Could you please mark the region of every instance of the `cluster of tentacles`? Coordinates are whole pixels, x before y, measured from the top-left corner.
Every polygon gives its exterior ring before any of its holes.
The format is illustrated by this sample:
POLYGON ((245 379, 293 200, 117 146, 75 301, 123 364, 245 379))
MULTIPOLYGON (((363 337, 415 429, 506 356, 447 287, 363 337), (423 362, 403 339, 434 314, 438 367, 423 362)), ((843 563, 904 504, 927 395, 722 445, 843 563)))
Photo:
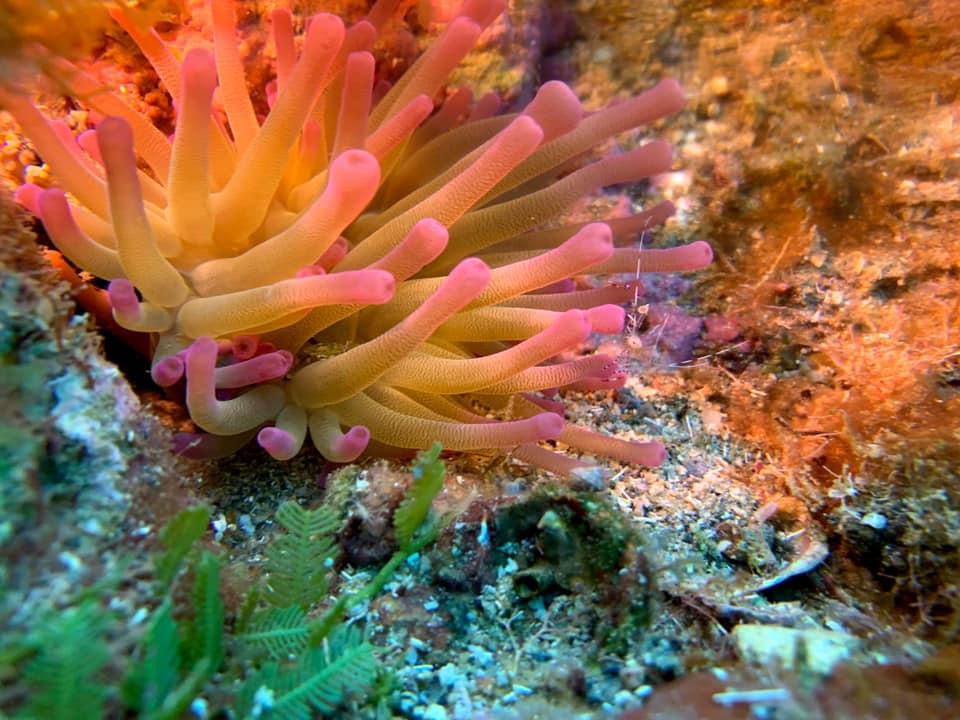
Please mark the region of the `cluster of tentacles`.
POLYGON ((113 317, 122 328, 152 336, 152 378, 163 387, 185 384, 186 406, 200 432, 181 450, 205 456, 228 450, 254 437, 275 459, 291 459, 309 437, 323 457, 348 462, 366 450, 425 448, 438 439, 447 449, 493 453, 511 449, 514 456, 556 472, 567 473, 581 463, 539 444, 551 439, 582 452, 650 465, 662 461, 663 446, 606 437, 565 422, 553 389, 613 389, 625 381, 613 356, 575 354, 590 332, 620 333, 631 284, 582 288, 573 276, 693 270, 711 262, 711 248, 704 242, 658 251, 629 245, 638 233, 663 221, 673 211, 669 203, 604 224, 556 225, 571 203, 607 185, 636 181, 670 169, 671 149, 664 141, 586 162, 589 151, 609 138, 679 110, 685 101, 678 85, 669 80, 634 98, 587 115, 567 85, 549 81, 520 113, 500 114, 496 97, 473 98, 466 88, 451 92, 435 107, 448 76, 504 8, 504 0, 468 0, 438 38, 392 87, 376 82, 372 44, 398 3, 378 0, 366 18, 348 28, 333 14, 310 17, 300 44, 290 11, 272 12, 277 78, 267 90, 271 111, 259 118, 249 93, 231 0, 211 0, 213 50, 195 46, 182 58, 155 33, 116 15, 158 74, 176 106, 175 134, 169 138, 96 78, 63 60, 50 60, 76 100, 100 118, 95 128, 75 136, 65 124, 46 119, 26 95, 0 88, 0 104, 11 111, 53 172, 59 189, 22 185, 17 198, 39 216, 53 242, 74 265, 106 280, 113 317))

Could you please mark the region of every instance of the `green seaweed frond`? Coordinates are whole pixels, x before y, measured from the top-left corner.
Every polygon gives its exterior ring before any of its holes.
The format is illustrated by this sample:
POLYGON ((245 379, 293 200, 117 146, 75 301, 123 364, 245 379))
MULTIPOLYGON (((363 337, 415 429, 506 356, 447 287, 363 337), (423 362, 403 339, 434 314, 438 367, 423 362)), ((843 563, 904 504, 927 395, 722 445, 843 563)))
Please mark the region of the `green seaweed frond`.
POLYGON ((270 608, 255 615, 249 625, 249 629, 240 636, 246 643, 263 648, 272 658, 280 659, 300 654, 306 649, 308 638, 308 626, 305 612, 297 604, 286 608, 270 608))
POLYGON ((188 553, 209 526, 211 511, 209 507, 201 505, 185 509, 173 518, 163 529, 160 534, 160 539, 165 549, 164 553, 157 558, 155 565, 155 574, 160 585, 165 590, 171 585, 188 553))
POLYGON ((265 596, 266 600, 275 607, 284 608, 294 605, 306 609, 320 601, 327 594, 330 563, 335 553, 335 535, 339 528, 340 520, 338 513, 326 504, 314 510, 305 510, 296 503, 289 501, 282 504, 276 514, 277 521, 287 530, 286 534, 274 539, 267 551, 266 568, 269 576, 265 596))
POLYGON ((28 638, 27 643, 36 648, 36 654, 24 667, 23 676, 32 693, 24 711, 26 717, 50 720, 95 720, 104 716, 104 705, 107 695, 104 685, 97 678, 98 673, 108 662, 110 654, 106 639, 109 617, 98 605, 88 602, 65 610, 46 621, 28 638))
POLYGON ((185 647, 187 658, 193 665, 205 659, 209 662, 212 671, 218 669, 224 659, 224 606, 220 593, 220 562, 217 557, 204 551, 196 564, 194 584, 192 592, 194 614, 192 623, 187 627, 187 642, 185 647))
POLYGON ((412 541, 416 532, 421 528, 429 513, 433 501, 442 488, 446 473, 445 464, 439 459, 442 448, 439 442, 435 442, 432 447, 420 453, 412 468, 413 483, 404 500, 397 509, 394 516, 394 526, 397 541, 401 548, 407 547, 412 541))
POLYGON ((335 604, 309 625, 309 643, 311 647, 317 647, 326 640, 340 623, 347 612, 378 595, 399 566, 410 557, 432 543, 449 523, 464 508, 460 507, 441 515, 431 514, 432 502, 442 488, 446 470, 443 462, 439 458, 443 450, 439 442, 420 454, 412 469, 414 480, 394 515, 394 529, 399 548, 369 582, 356 593, 339 596, 335 604))
MULTIPOLYGON (((225 610, 220 593, 220 560, 209 552, 201 552, 192 563, 193 585, 191 589, 192 616, 178 623, 174 620, 172 596, 167 595, 153 614, 146 632, 138 645, 137 657, 124 683, 123 693, 125 702, 146 720, 174 720, 183 714, 191 702, 223 663, 225 610)), ((171 520, 160 534, 168 548, 157 564, 158 575, 162 566, 168 574, 160 585, 166 589, 176 576, 183 559, 190 555, 194 544, 206 528, 210 513, 207 507, 186 509, 171 520)))
POLYGON ((276 521, 284 530, 266 548, 266 583, 252 586, 233 623, 228 623, 221 593, 222 559, 198 545, 209 525, 212 510, 204 506, 187 508, 160 530, 162 549, 155 557, 154 608, 125 663, 125 678, 119 689, 102 683, 112 657, 114 674, 119 670, 107 637, 128 649, 127 639, 102 602, 117 584, 115 578, 84 590, 66 609, 25 636, 0 644, 0 670, 22 671, 26 699, 19 712, 32 720, 98 720, 106 716, 135 716, 143 720, 177 720, 201 697, 237 718, 305 719, 334 713, 366 697, 382 675, 372 645, 346 616, 379 594, 399 565, 431 543, 454 515, 431 513, 431 504, 442 487, 445 473, 438 444, 420 456, 413 470, 414 480, 394 518, 399 547, 377 573, 357 590, 330 595, 330 578, 356 469, 339 473, 324 506, 308 511, 294 502, 284 502, 277 510, 276 521), (230 653, 239 642, 259 653, 230 653))
POLYGON ((138 711, 144 720, 174 720, 182 714, 223 662, 224 607, 219 594, 219 561, 208 553, 203 553, 196 564, 193 594, 194 618, 181 628, 174 619, 172 601, 168 596, 154 613, 147 631, 139 646, 139 657, 127 677, 124 687, 124 698, 127 704, 138 711))
POLYGON ((254 618, 261 598, 261 594, 259 586, 254 584, 247 592, 238 610, 234 626, 234 632, 238 635, 244 634, 250 626, 251 622, 254 618))
POLYGON ((340 626, 323 645, 305 653, 293 664, 269 663, 247 683, 243 695, 246 707, 241 707, 241 717, 262 717, 279 720, 308 720, 318 714, 329 715, 350 698, 362 697, 377 678, 377 663, 372 647, 357 628, 340 626))
POLYGON ((126 703, 145 716, 153 715, 163 706, 168 696, 175 689, 179 679, 180 655, 180 639, 177 626, 173 618, 172 603, 168 597, 153 614, 144 636, 139 644, 141 653, 139 660, 131 669, 127 676, 123 690, 126 703))

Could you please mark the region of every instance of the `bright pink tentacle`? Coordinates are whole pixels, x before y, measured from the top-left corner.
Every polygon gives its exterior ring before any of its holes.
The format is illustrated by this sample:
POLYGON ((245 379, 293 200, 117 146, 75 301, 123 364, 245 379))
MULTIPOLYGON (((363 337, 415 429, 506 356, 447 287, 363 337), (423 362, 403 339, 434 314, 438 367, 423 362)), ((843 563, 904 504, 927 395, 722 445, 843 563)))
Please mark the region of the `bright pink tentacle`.
POLYGON ((262 385, 230 400, 222 401, 216 398, 215 369, 218 350, 216 342, 207 336, 196 340, 186 352, 187 406, 193 421, 204 430, 219 435, 234 435, 251 430, 275 417, 284 406, 284 392, 281 388, 270 385, 262 385))
POLYGON ((620 334, 623 330, 625 321, 626 313, 624 309, 618 305, 606 304, 587 309, 587 315, 590 321, 593 331, 602 334, 620 334))
POLYGON ((320 454, 329 461, 340 463, 352 462, 365 450, 370 440, 370 432, 364 425, 356 425, 348 429, 345 433, 341 431, 339 422, 336 416, 328 410, 322 409, 309 413, 309 426, 311 439, 320 454))
POLYGON ((169 387, 177 383, 183 376, 185 369, 185 363, 181 357, 176 355, 163 358, 155 363, 151 369, 151 376, 154 382, 161 387, 169 387))
POLYGON ((367 120, 372 100, 372 90, 374 78, 375 62, 373 55, 368 52, 350 53, 346 63, 340 107, 332 153, 332 157, 336 157, 347 149, 364 147, 367 133, 367 120))
POLYGON ((271 12, 271 18, 273 37, 277 59, 277 78, 278 90, 283 90, 287 84, 296 62, 296 53, 294 41, 293 19, 290 10, 286 8, 277 8, 271 12))
POLYGON ((662 464, 666 456, 666 452, 662 443, 654 441, 644 442, 632 442, 599 434, 575 425, 567 424, 560 434, 559 440, 584 452, 612 458, 624 463, 656 467, 662 464))
POLYGON ((36 208, 51 239, 58 249, 75 265, 99 277, 107 279, 123 277, 125 273, 118 252, 97 243, 81 231, 76 223, 64 192, 55 188, 35 193, 22 193, 28 202, 35 202, 36 208))
POLYGON ((215 373, 215 386, 219 389, 244 387, 281 378, 289 371, 293 364, 293 355, 287 351, 281 350, 255 356, 247 360, 216 368, 215 373))
POLYGON ((349 423, 362 424, 369 428, 372 438, 396 447, 421 448, 429 447, 435 440, 439 440, 447 450, 473 450, 514 446, 558 437, 564 426, 564 420, 554 413, 543 413, 521 420, 471 424, 433 420, 410 416, 390 409, 377 402, 364 393, 360 393, 337 405, 335 410, 342 420, 349 423))
POLYGON ((275 426, 262 428, 257 435, 257 442, 276 460, 288 460, 298 454, 303 445, 307 430, 307 417, 305 412, 300 408, 294 405, 287 405, 281 412, 277 418, 275 426))
POLYGON ((665 249, 617 248, 611 258, 590 268, 590 273, 603 274, 608 273, 655 272, 659 273, 691 271, 701 269, 709 265, 713 259, 712 247, 706 241, 696 241, 685 245, 665 249))

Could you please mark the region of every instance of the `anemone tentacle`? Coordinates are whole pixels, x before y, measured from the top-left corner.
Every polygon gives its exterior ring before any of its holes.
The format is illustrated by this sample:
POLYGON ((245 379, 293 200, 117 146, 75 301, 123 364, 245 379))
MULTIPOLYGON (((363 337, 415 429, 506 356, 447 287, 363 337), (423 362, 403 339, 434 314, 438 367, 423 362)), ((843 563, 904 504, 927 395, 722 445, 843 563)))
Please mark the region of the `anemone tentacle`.
POLYGON ((388 90, 371 51, 382 28, 398 13, 398 0, 378 0, 365 18, 349 27, 331 13, 310 17, 301 43, 295 37, 296 18, 284 8, 270 14, 277 83, 252 94, 237 31, 235 0, 208 0, 211 43, 198 38, 185 55, 118 7, 111 15, 141 49, 177 108, 173 139, 93 75, 64 60, 49 58, 76 102, 100 121, 76 136, 64 123, 47 119, 19 89, 0 86, 0 105, 11 112, 50 167, 60 187, 46 190, 25 184, 15 197, 41 218, 52 240, 72 263, 109 283, 96 299, 108 299, 117 325, 152 341, 151 377, 164 388, 184 383, 187 409, 202 433, 177 436, 177 451, 195 458, 231 452, 254 437, 275 460, 289 460, 309 441, 328 460, 347 463, 371 448, 426 448, 438 439, 449 449, 488 454, 505 453, 558 474, 571 474, 586 463, 538 445, 553 439, 574 450, 650 466, 663 460, 661 444, 606 437, 564 421, 559 403, 531 393, 556 387, 606 391, 626 381, 615 356, 574 356, 590 333, 622 333, 626 302, 637 298, 640 283, 616 275, 695 270, 710 262, 713 253, 703 241, 668 249, 647 250, 646 235, 675 211, 668 201, 609 222, 557 224, 572 203, 611 184, 633 182, 668 170, 673 162, 669 145, 656 139, 630 151, 595 158, 590 152, 613 137, 681 110, 685 101, 677 83, 667 79, 639 96, 588 114, 568 86, 548 81, 527 105, 501 115, 501 98, 459 87, 437 102, 449 75, 506 8, 505 0, 466 0, 432 45, 388 90), (575 281, 580 273, 615 276, 596 288, 575 281), (258 115, 262 95, 270 112, 258 115))

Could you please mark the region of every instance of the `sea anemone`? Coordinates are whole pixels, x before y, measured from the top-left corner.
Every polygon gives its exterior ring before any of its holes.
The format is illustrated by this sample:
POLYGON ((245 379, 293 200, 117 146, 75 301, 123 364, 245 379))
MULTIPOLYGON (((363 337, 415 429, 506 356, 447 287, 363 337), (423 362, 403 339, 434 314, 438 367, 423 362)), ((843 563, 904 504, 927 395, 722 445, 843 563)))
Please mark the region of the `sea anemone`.
POLYGON ((106 280, 113 319, 124 329, 152 336, 152 377, 163 387, 185 382, 186 404, 193 422, 204 431, 179 446, 194 457, 226 452, 254 437, 275 459, 297 455, 308 436, 324 458, 346 462, 366 451, 425 448, 438 439, 446 449, 492 454, 510 449, 516 458, 564 474, 583 463, 540 445, 546 440, 623 462, 656 465, 664 458, 661 444, 609 438, 565 422, 552 390, 616 388, 625 380, 615 357, 570 355, 593 333, 621 333, 625 303, 636 291, 630 283, 581 289, 572 276, 693 270, 710 262, 711 250, 703 241, 660 251, 629 246, 634 235, 663 221, 673 210, 668 203, 607 223, 557 224, 571 203, 607 185, 637 181, 670 169, 671 149, 660 141, 586 162, 590 150, 611 137, 680 110, 685 101, 677 83, 664 80, 646 93, 588 114, 569 87, 549 81, 520 112, 497 115, 497 104, 457 91, 436 106, 448 76, 505 8, 504 0, 467 0, 434 42, 391 88, 376 82, 372 45, 399 2, 378 0, 365 18, 347 29, 339 17, 322 13, 309 18, 298 58, 292 13, 281 8, 271 13, 277 80, 266 91, 271 110, 261 119, 251 98, 237 37, 233 1, 211 0, 213 50, 197 44, 182 57, 154 31, 141 29, 119 10, 113 16, 135 40, 175 103, 177 121, 172 139, 95 78, 60 58, 49 61, 75 100, 101 120, 77 137, 64 124, 46 119, 27 96, 6 87, 0 97, 50 167, 60 188, 20 187, 16 197, 40 217, 52 241, 74 265, 106 280))

